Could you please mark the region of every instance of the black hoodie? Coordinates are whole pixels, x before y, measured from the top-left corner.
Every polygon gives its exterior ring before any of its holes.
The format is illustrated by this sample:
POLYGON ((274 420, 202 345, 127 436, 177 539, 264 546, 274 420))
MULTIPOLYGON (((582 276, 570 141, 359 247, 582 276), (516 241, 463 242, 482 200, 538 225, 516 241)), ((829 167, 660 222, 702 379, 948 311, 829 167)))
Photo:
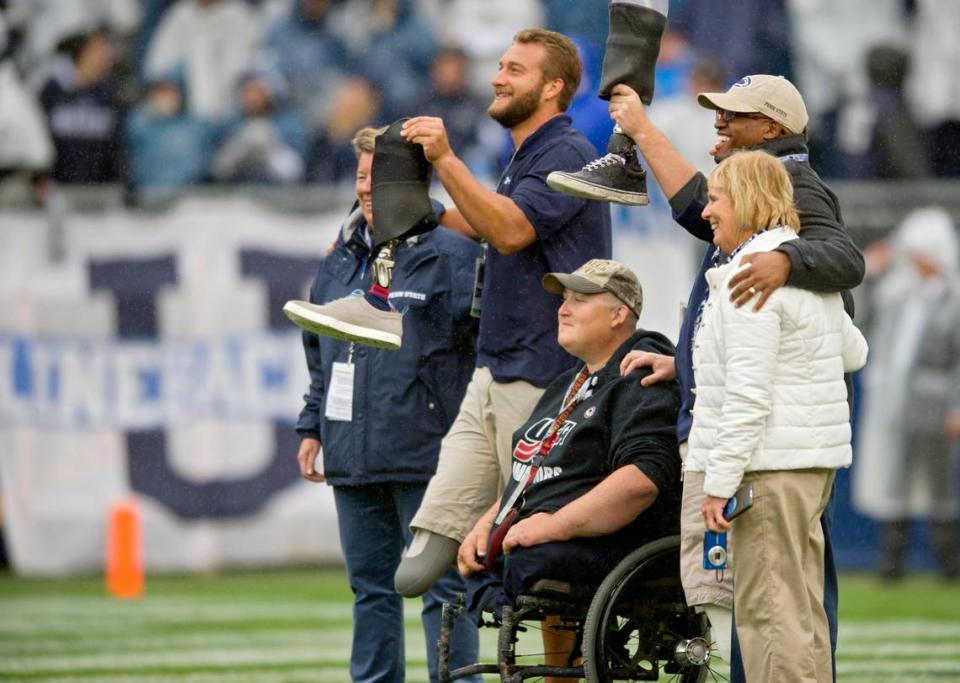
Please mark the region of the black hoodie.
MULTIPOLYGON (((650 373, 649 368, 622 378, 619 371, 620 361, 631 350, 635 349, 673 356, 675 351, 669 340, 659 333, 639 330, 620 346, 603 368, 590 378, 592 393, 578 404, 559 430, 560 438, 543 462, 534 482, 524 494, 519 517, 524 518, 538 512, 552 512, 588 492, 614 471, 628 464, 637 466, 659 489, 654 503, 620 533, 629 534, 629 542, 636 545, 677 532, 680 501, 680 462, 676 437, 676 421, 680 403, 679 387, 675 381, 661 382, 649 387, 641 386, 640 379, 650 373)), ((546 390, 526 423, 514 433, 513 469, 502 500, 508 500, 514 488, 526 482, 530 461, 553 421, 560 412, 564 397, 583 364, 559 376, 546 390)))

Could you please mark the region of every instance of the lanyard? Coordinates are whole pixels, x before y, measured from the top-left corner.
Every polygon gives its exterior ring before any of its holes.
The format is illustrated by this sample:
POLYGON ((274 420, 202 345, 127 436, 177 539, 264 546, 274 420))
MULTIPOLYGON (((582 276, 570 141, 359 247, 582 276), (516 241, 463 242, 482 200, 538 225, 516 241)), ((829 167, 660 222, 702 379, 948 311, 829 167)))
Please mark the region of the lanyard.
POLYGON ((575 378, 567 392, 561 411, 555 419, 542 442, 538 451, 531 462, 529 473, 525 484, 516 486, 507 502, 502 508, 495 519, 495 524, 500 524, 510 511, 515 508, 519 499, 533 482, 541 464, 555 445, 558 438, 559 427, 564 423, 579 403, 589 395, 589 389, 593 383, 586 383, 590 373, 585 366, 575 378))

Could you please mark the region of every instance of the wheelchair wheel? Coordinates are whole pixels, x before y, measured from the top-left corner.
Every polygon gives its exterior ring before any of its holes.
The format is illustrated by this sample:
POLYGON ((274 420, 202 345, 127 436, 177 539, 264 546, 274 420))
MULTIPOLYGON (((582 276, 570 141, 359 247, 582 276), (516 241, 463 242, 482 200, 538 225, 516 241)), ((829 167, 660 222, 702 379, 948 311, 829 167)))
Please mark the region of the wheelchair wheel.
POLYGON ((679 577, 679 535, 648 543, 623 559, 602 582, 591 603, 584 622, 583 650, 585 677, 591 683, 606 683, 619 680, 658 680, 661 672, 682 683, 702 683, 709 673, 710 639, 707 618, 687 607, 679 577))

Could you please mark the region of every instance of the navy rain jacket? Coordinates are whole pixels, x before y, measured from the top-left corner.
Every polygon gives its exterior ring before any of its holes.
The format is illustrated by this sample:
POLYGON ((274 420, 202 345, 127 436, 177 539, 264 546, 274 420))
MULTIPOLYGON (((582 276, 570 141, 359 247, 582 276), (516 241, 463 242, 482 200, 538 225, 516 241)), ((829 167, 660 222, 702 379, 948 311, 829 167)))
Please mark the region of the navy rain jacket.
MULTIPOLYGON (((452 424, 475 365, 477 321, 469 315, 478 245, 441 227, 398 245, 389 301, 403 314, 403 342, 401 350, 382 350, 355 344, 353 356, 355 367, 352 422, 325 419, 325 391, 332 374, 333 362, 348 362, 349 343, 304 332, 303 340, 311 382, 296 428, 301 437, 321 438, 325 475, 330 485, 357 485, 391 482, 426 482, 435 473, 441 439, 452 424)), ((310 302, 321 304, 370 288, 374 255, 364 239, 365 221, 356 210, 343 228, 333 251, 322 262, 311 291, 310 302)))

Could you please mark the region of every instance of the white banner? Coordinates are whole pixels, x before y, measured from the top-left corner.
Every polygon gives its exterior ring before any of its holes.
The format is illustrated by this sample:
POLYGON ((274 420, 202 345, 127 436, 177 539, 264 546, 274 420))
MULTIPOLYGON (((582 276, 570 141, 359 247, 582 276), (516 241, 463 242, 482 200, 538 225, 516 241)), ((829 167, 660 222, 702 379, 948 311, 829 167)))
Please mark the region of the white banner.
MULTIPOLYGON (((298 331, 279 310, 286 299, 305 296, 320 259, 348 208, 317 216, 279 215, 243 198, 187 199, 165 214, 146 214, 119 209, 95 215, 71 214, 54 223, 41 213, 0 215, 0 476, 6 537, 15 570, 22 574, 55 576, 103 568, 109 510, 113 504, 133 495, 141 504, 145 561, 148 571, 208 570, 223 567, 340 560, 341 556, 331 490, 299 480, 296 458, 298 439, 293 429, 308 382, 298 331), (62 258, 57 259, 48 236, 62 234, 62 258)), ((696 263, 696 243, 672 223, 664 203, 645 209, 614 208, 615 255, 636 269, 646 291, 642 325, 676 338, 679 304, 685 300, 696 263)))
POLYGON ((321 254, 334 235, 344 213, 306 217, 272 214, 251 201, 190 199, 163 216, 120 211, 94 215, 73 214, 62 227, 65 259, 49 260, 48 216, 35 213, 0 217, 0 467, 6 536, 15 570, 24 574, 59 575, 102 568, 108 515, 113 503, 133 495, 141 504, 145 563, 148 570, 191 570, 304 561, 337 561, 341 557, 331 490, 299 480, 295 455, 298 440, 292 429, 308 382, 298 332, 279 312, 284 299, 304 296, 321 254))

